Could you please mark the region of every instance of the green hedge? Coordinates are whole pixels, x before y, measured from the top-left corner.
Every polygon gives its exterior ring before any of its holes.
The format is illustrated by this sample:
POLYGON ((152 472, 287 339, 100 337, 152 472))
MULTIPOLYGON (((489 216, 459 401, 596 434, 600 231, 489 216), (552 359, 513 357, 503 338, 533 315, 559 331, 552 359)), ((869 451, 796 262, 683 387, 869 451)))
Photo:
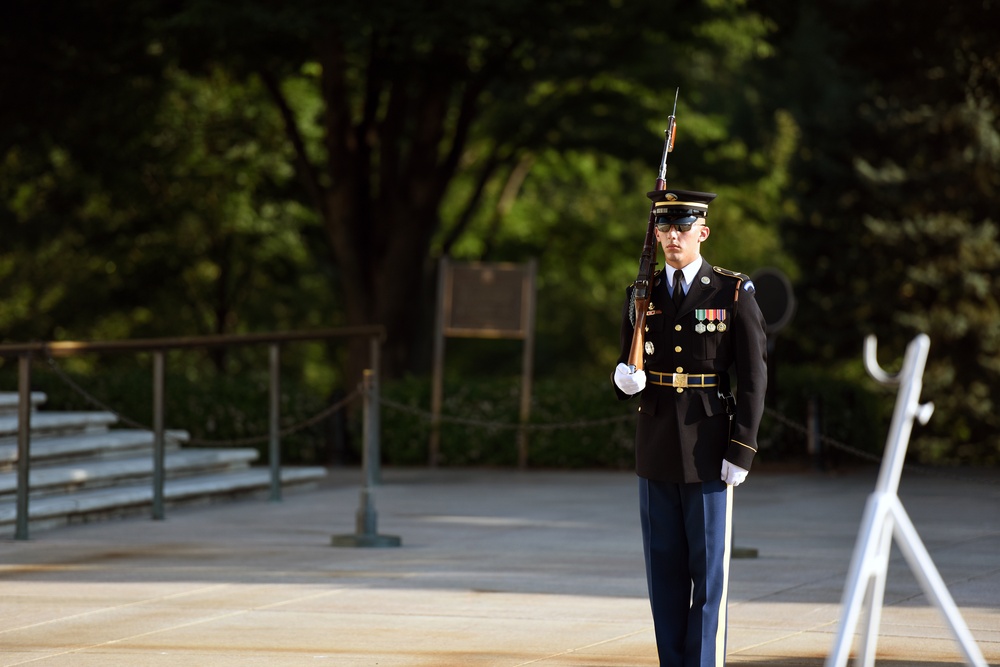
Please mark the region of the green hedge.
POLYGON ((823 442, 822 461, 828 464, 859 462, 881 456, 893 404, 892 398, 877 389, 873 382, 854 369, 841 370, 810 366, 788 366, 778 369, 773 376, 777 391, 766 403, 768 410, 778 413, 782 420, 766 413, 759 432, 760 457, 765 459, 784 460, 807 457, 806 433, 810 402, 814 401, 818 409, 819 433, 837 443, 823 442), (797 427, 786 425, 785 420, 793 422, 797 427))
MULTIPOLYGON (((598 468, 629 469, 633 466, 634 403, 617 401, 605 376, 568 382, 548 378, 534 384, 527 439, 529 466, 544 468, 598 468)), ((179 364, 168 364, 165 385, 166 427, 187 430, 194 439, 209 441, 205 446, 254 446, 260 453, 259 463, 267 463, 267 443, 243 444, 229 441, 268 435, 268 379, 266 371, 244 370, 235 375, 224 375, 202 368, 196 373, 170 370, 179 364)), ((517 430, 520 400, 520 380, 516 377, 495 377, 445 382, 439 464, 443 466, 516 466, 518 461, 517 430), (457 423, 452 419, 472 420, 473 424, 457 423)), ((381 444, 383 464, 403 466, 427 465, 430 434, 430 379, 412 377, 382 384, 382 396, 392 403, 382 405, 381 444)), ((282 461, 291 464, 358 463, 361 446, 360 400, 355 400, 336 416, 282 438, 282 461)), ((93 372, 61 371, 70 381, 116 412, 147 427, 152 424, 152 380, 149 365, 140 362, 135 365, 119 364, 93 372)), ((281 377, 281 420, 283 429, 305 421, 321 412, 345 394, 323 396, 295 377, 281 377)), ((48 399, 42 410, 99 410, 45 363, 35 363, 32 374, 32 390, 44 392, 48 399)), ((14 391, 17 386, 16 365, 7 363, 0 367, 0 389, 14 391)))
MULTIPOLYGON (((634 402, 618 402, 613 392, 608 377, 567 382, 559 379, 543 379, 534 383, 529 424, 527 430, 528 466, 540 468, 598 468, 629 469, 633 466, 634 402)), ((445 382, 441 414, 439 464, 446 466, 515 466, 518 460, 518 440, 517 429, 520 401, 520 380, 515 378, 479 378, 445 382)), ((382 410, 382 454, 387 463, 397 465, 422 465, 428 462, 430 435, 430 383, 426 379, 410 378, 385 384, 381 392, 388 401, 409 406, 407 411, 388 404, 382 410)))
MULTIPOLYGON (((635 401, 617 401, 606 375, 540 379, 534 382, 527 442, 530 468, 581 468, 632 469, 635 401)), ((244 370, 226 376, 200 367, 197 372, 170 370, 182 364, 168 364, 166 387, 166 427, 187 430, 195 439, 210 441, 212 446, 254 446, 260 453, 259 463, 267 463, 267 443, 229 444, 234 440, 268 435, 268 379, 266 370, 244 370)), ((490 376, 445 380, 438 464, 444 466, 517 466, 520 378, 490 376)), ((877 390, 871 381, 820 367, 780 368, 776 395, 769 398, 768 408, 804 428, 810 399, 815 397, 821 405, 821 434, 876 457, 881 455, 893 403, 892 396, 877 390)), ((411 377, 382 384, 381 451, 384 465, 420 466, 428 463, 430 434, 430 379, 411 377)), ((355 400, 339 414, 282 438, 282 459, 286 464, 357 464, 361 447, 360 400, 355 400)), ((66 372, 70 379, 120 414, 148 426, 152 421, 152 391, 149 364, 102 366, 101 372, 66 372)), ((294 376, 281 378, 281 428, 301 423, 323 411, 344 394, 325 395, 294 376)), ((791 427, 767 414, 760 429, 761 459, 769 461, 797 459, 807 455, 804 429, 791 427)), ((45 409, 72 410, 96 409, 43 363, 35 363, 31 388, 49 395, 45 409)), ((8 361, 0 367, 0 390, 14 391, 17 387, 16 366, 8 361)), ((832 464, 859 460, 854 454, 827 446, 826 457, 832 464)))

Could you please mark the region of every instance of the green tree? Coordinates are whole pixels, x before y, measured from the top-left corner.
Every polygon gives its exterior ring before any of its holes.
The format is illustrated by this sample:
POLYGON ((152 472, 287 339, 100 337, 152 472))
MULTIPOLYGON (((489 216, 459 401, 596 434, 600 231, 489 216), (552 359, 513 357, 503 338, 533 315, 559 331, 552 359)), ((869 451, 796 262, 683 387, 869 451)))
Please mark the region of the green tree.
POLYGON ((883 0, 875 3, 829 2, 800 10, 781 36, 786 55, 800 67, 788 69, 789 78, 804 69, 823 86, 798 88, 796 113, 805 131, 797 165, 802 216, 789 225, 788 239, 805 265, 799 282, 802 326, 795 341, 799 359, 860 359, 862 335, 875 332, 885 347, 901 354, 904 344, 920 331, 933 340, 923 395, 937 406, 928 430, 919 432, 913 447, 925 460, 994 463, 1000 458, 996 397, 1000 391, 1000 302, 1000 248, 994 199, 1000 180, 1000 137, 997 120, 1000 109, 1000 49, 990 28, 997 20, 995 3, 907 3, 883 0))
MULTIPOLYGON (((601 153, 631 159, 659 152, 651 149, 676 85, 692 92, 684 96, 692 143, 710 156, 713 148, 734 145, 724 138, 726 111, 746 102, 745 87, 726 88, 748 61, 765 54, 766 22, 734 1, 665 7, 651 2, 563 2, 559 3, 458 1, 361 3, 350 1, 321 6, 311 2, 263 3, 192 2, 164 23, 165 45, 192 72, 216 62, 264 83, 283 117, 302 189, 302 199, 315 211, 327 241, 347 323, 383 323, 390 331, 385 360, 390 375, 413 366, 417 332, 429 329, 435 256, 449 253, 484 216, 497 229, 511 193, 543 151, 601 153), (318 92, 314 102, 295 104, 289 94, 306 86, 318 92), (727 106, 696 113, 730 94, 727 106), (671 15, 671 21, 650 21, 658 14, 671 15)), ((677 168, 694 181, 702 160, 693 149, 677 168)), ((717 167, 741 162, 735 154, 713 156, 717 167)), ((366 357, 360 349, 348 361, 361 365, 366 357)))
MULTIPOLYGON (((769 22, 737 0, 670 5, 650 2, 435 2, 334 3, 195 0, 183 3, 13 3, 21 30, 4 34, 4 122, 3 224, 13 230, 0 258, 1 317, 12 339, 201 333, 302 325, 382 323, 389 327, 388 371, 417 369, 427 356, 436 257, 517 261, 542 256, 540 336, 559 367, 605 366, 614 353, 622 288, 633 278, 665 123, 676 87, 681 87, 679 149, 671 156, 671 185, 721 192, 713 211, 713 262, 748 271, 781 253, 770 213, 781 199, 796 128, 757 95, 753 65, 769 56, 769 22), (30 96, 32 81, 49 80, 42 102, 30 96), (51 266, 30 265, 28 257, 41 258, 51 266), (48 52, 73 54, 70 64, 48 52), (114 19, 115 31, 99 30, 114 19)), ((362 350, 346 355, 357 371, 368 355, 362 350)))
MULTIPOLYGON (((259 81, 240 82, 218 67, 194 78, 169 63, 149 18, 161 9, 150 3, 60 3, 43 7, 33 3, 10 3, 4 7, 21 32, 5 31, 0 41, 3 56, 2 161, 0 165, 0 229, 0 319, 6 339, 101 338, 216 333, 301 326, 317 313, 334 311, 330 290, 299 230, 311 214, 283 195, 293 174, 279 116, 259 81)), ((224 366, 222 351, 214 351, 215 365, 224 366)))
POLYGON ((157 114, 163 90, 158 60, 150 53, 141 10, 126 3, 40 3, 4 2, 0 38, 0 161, 0 234, 0 288, 0 314, 5 336, 20 339, 55 337, 79 322, 78 313, 99 311, 116 286, 116 266, 123 264, 107 259, 142 229, 134 212, 135 196, 142 191, 141 172, 135 166, 150 161, 154 153, 146 140, 147 119, 157 114))

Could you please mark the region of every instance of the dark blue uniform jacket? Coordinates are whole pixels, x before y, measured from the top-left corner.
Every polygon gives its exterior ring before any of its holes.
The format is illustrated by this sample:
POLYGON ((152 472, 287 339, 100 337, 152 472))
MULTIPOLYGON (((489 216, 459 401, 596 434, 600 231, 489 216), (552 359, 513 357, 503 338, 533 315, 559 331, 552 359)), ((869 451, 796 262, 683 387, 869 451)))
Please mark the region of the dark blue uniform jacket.
MULTIPOLYGON (((749 470, 757 450, 757 433, 763 411, 767 376, 765 322, 755 299, 752 283, 747 276, 703 263, 679 310, 674 307, 662 272, 656 272, 646 319, 644 368, 647 382, 645 389, 638 394, 638 422, 636 438, 636 472, 646 479, 674 482, 694 482, 719 480, 723 458, 749 470), (720 386, 703 388, 689 385, 687 389, 655 383, 659 381, 671 382, 673 374, 719 374, 720 386), (725 396, 731 389, 736 408, 730 417, 725 396)), ((629 315, 632 287, 628 288, 622 316, 620 363, 626 363, 633 334, 633 318, 629 315)), ((614 386, 620 400, 631 398, 614 386)))

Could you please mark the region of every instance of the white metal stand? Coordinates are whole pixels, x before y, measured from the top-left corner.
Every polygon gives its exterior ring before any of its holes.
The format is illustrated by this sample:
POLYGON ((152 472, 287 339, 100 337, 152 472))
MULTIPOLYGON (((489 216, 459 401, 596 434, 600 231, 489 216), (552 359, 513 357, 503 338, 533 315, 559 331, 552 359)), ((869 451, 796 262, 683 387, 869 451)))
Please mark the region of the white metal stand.
POLYGON ((900 384, 876 491, 869 496, 843 596, 841 621, 832 652, 825 663, 826 667, 846 667, 853 637, 863 604, 868 608, 867 622, 862 632, 857 664, 861 667, 874 666, 878 632, 893 536, 926 594, 943 614, 967 664, 976 667, 988 667, 984 658, 898 497, 898 487, 914 417, 925 425, 933 411, 933 403, 919 403, 923 374, 930 343, 928 336, 920 334, 908 345, 902 371, 892 376, 879 367, 876 355, 876 337, 866 337, 864 361, 867 371, 876 380, 887 385, 900 384))

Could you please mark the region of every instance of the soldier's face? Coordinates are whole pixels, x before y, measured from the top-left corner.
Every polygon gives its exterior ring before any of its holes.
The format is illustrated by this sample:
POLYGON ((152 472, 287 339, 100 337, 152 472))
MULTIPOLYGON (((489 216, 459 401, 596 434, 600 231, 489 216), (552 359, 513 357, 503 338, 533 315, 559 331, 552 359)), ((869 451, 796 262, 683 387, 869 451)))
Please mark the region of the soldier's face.
POLYGON ((700 244, 710 235, 710 230, 706 225, 699 223, 686 232, 678 231, 676 226, 672 226, 667 232, 656 230, 656 237, 664 252, 667 264, 673 268, 678 269, 685 267, 700 255, 700 244))

